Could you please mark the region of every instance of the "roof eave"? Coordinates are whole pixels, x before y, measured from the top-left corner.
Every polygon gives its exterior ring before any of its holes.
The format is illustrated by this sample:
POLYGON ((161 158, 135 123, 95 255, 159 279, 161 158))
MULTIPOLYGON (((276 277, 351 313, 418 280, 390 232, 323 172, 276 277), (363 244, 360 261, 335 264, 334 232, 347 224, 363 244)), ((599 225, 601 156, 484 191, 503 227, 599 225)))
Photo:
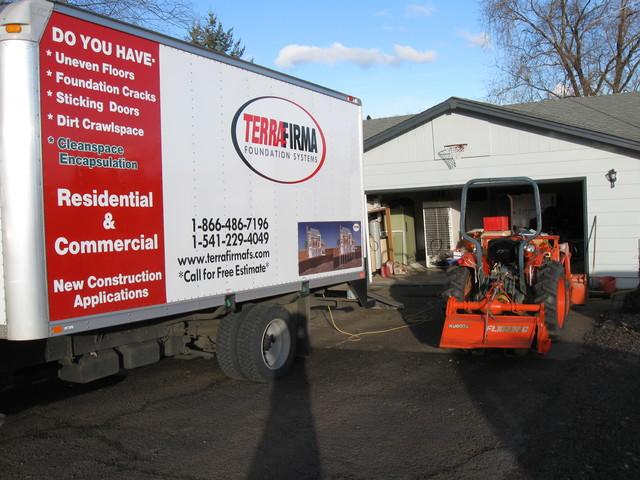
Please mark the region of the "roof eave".
POLYGON ((501 107, 454 97, 447 100, 433 107, 406 120, 391 128, 371 137, 364 142, 364 148, 365 152, 383 144, 440 116, 457 110, 484 115, 532 127, 553 131, 558 133, 638 152, 640 152, 640 142, 627 139, 583 128, 573 126, 509 110, 501 107))
POLYGON ((422 125, 443 114, 455 109, 455 103, 450 105, 454 99, 453 97, 445 101, 400 123, 369 138, 364 141, 364 152, 372 149, 422 125))

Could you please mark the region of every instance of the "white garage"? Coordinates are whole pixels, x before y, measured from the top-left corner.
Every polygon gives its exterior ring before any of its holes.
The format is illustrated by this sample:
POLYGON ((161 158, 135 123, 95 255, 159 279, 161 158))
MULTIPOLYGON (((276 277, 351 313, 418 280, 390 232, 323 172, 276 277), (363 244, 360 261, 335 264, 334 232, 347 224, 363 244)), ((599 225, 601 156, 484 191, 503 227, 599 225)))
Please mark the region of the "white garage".
MULTIPOLYGON (((378 268, 387 259, 402 263, 417 262, 432 266, 444 261, 459 237, 460 192, 462 185, 472 178, 487 177, 528 176, 538 182, 542 199, 544 231, 557 234, 574 246, 573 271, 592 275, 616 277, 617 288, 636 288, 640 269, 640 94, 623 94, 610 96, 565 99, 506 106, 498 106, 454 97, 419 114, 364 120, 365 190, 369 201, 372 268, 378 268)), ((467 229, 480 227, 483 215, 509 216, 511 225, 529 226, 533 203, 527 188, 511 187, 472 190, 467 221, 467 229)))

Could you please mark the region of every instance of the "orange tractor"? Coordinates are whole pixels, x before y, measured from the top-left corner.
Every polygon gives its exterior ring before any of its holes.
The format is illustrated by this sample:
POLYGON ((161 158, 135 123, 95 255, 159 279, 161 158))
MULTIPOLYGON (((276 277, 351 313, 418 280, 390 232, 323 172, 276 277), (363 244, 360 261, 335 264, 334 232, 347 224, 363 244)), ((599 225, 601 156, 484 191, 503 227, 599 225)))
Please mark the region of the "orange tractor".
POLYGON ((526 349, 532 348, 543 354, 549 351, 551 344, 549 332, 563 326, 571 304, 571 291, 570 252, 568 244, 559 242, 559 236, 541 233, 541 217, 540 196, 537 184, 526 176, 494 179, 474 179, 465 184, 462 191, 460 232, 462 237, 457 249, 461 257, 448 271, 448 285, 443 294, 446 304, 446 315, 439 347, 468 349, 487 348, 526 349), (468 189, 473 186, 502 185, 527 184, 533 188, 536 211, 536 228, 512 231, 507 217, 498 217, 504 224, 487 228, 490 218, 485 218, 485 229, 467 232, 465 219, 468 189))

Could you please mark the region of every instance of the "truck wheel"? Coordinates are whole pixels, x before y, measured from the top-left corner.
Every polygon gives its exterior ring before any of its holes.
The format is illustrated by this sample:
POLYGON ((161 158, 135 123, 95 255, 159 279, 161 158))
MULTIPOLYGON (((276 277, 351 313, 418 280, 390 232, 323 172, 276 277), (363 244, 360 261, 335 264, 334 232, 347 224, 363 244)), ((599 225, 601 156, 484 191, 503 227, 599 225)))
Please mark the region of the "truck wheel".
POLYGON ((282 307, 274 304, 262 303, 250 310, 240 323, 236 341, 236 346, 240 369, 245 378, 253 381, 265 383, 285 375, 290 368, 295 355, 296 337, 296 329, 289 313, 282 307))
POLYGON ((249 310, 246 307, 243 311, 226 315, 220 321, 216 339, 216 356, 218 364, 225 375, 231 378, 239 380, 245 379, 240 368, 237 349, 237 333, 241 324, 249 310))
POLYGON ((534 303, 538 304, 543 302, 545 311, 545 319, 549 330, 552 331, 563 327, 568 308, 567 302, 569 301, 567 284, 564 274, 564 268, 562 264, 555 262, 548 262, 539 268, 534 288, 534 303))
POLYGON ((449 297, 454 297, 460 301, 469 300, 473 291, 473 283, 474 285, 473 273, 470 268, 456 265, 451 267, 447 271, 447 287, 442 294, 442 298, 446 304, 449 297))

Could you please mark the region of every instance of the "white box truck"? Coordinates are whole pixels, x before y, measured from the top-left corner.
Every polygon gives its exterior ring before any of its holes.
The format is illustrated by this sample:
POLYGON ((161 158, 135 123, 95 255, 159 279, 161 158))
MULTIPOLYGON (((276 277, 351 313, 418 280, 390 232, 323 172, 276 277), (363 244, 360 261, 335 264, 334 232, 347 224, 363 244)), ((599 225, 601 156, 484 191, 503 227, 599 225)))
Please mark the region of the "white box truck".
POLYGON ((358 99, 269 69, 56 2, 40 0, 21 0, 0 9, 0 340, 0 369, 6 373, 33 363, 58 362, 62 380, 86 382, 179 353, 216 351, 221 368, 232 377, 265 381, 283 374, 288 370, 313 289, 364 278, 361 105, 358 99))

